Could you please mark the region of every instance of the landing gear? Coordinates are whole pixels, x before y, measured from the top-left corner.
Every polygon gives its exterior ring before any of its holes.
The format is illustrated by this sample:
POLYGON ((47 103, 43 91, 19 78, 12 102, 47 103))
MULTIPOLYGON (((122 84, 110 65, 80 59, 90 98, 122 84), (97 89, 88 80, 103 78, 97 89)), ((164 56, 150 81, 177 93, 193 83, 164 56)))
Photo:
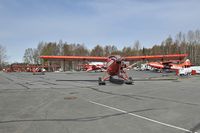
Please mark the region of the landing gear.
POLYGON ((129 77, 126 81, 125 79, 125 84, 130 85, 134 84, 133 83, 133 81, 132 77, 129 77))
POLYGON ((104 82, 100 76, 98 80, 99 85, 106 85, 105 80, 104 82))
MULTIPOLYGON (((109 79, 110 82, 117 84, 123 84, 124 83, 128 85, 132 85, 134 83, 132 77, 130 77, 127 79, 126 80, 121 78, 116 78, 112 76, 110 76, 109 79)), ((102 80, 101 76, 100 78, 99 76, 98 83, 100 85, 106 85, 105 80, 102 80)))
POLYGON ((117 78, 112 76, 110 76, 109 81, 112 83, 119 84, 123 84, 124 82, 125 81, 121 78, 117 78))

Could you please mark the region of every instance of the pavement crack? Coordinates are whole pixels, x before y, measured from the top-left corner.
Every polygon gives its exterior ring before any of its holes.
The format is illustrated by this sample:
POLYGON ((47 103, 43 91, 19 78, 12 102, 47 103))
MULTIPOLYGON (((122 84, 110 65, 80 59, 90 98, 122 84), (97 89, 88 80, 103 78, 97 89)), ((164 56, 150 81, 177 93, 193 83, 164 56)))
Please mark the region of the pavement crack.
POLYGON ((31 89, 29 87, 21 83, 15 83, 27 89, 31 89))
POLYGON ((195 106, 199 106, 199 104, 195 103, 185 102, 172 99, 162 98, 149 96, 139 95, 133 95, 125 94, 121 94, 110 92, 105 91, 97 89, 97 88, 90 87, 86 87, 88 88, 98 92, 112 95, 122 96, 132 98, 139 100, 144 100, 144 98, 151 99, 159 100, 164 101, 175 102, 176 103, 190 105, 195 106))
POLYGON ((195 103, 185 102, 172 99, 164 98, 157 97, 149 96, 137 95, 133 95, 135 96, 145 98, 158 100, 165 101, 173 102, 181 104, 191 105, 195 106, 199 106, 199 104, 195 103))
POLYGON ((190 129, 193 133, 197 133, 197 132, 200 128, 200 123, 198 123, 198 124, 194 126, 194 127, 190 129))
POLYGON ((6 79, 10 81, 14 81, 14 80, 5 76, 6 79))
POLYGON ((123 96, 124 97, 133 98, 137 100, 144 100, 141 98, 139 98, 132 95, 126 94, 121 94, 110 92, 105 91, 97 89, 98 88, 88 87, 87 88, 91 89, 100 93, 103 93, 111 95, 123 96))
POLYGON ((124 115, 131 113, 144 112, 146 111, 159 110, 155 108, 150 108, 148 109, 144 109, 132 111, 130 111, 126 113, 118 113, 106 115, 96 116, 83 117, 77 118, 61 119, 45 119, 47 118, 43 119, 26 119, 12 120, 0 121, 0 124, 11 123, 27 122, 50 122, 48 121, 54 122, 52 121, 59 122, 57 121, 66 122, 85 122, 94 121, 102 119, 106 119, 107 118, 119 116, 124 115))

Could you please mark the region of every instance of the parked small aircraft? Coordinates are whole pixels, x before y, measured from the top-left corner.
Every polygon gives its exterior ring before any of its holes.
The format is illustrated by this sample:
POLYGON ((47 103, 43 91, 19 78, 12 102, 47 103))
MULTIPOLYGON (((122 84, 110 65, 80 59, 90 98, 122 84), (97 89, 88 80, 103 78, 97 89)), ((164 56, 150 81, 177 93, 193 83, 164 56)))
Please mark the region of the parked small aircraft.
POLYGON ((143 56, 134 56, 122 57, 118 55, 114 55, 107 57, 103 57, 85 56, 40 56, 40 58, 44 59, 48 59, 65 60, 71 60, 76 61, 74 60, 81 61, 79 60, 86 61, 95 61, 106 62, 106 69, 105 74, 103 77, 99 77, 98 81, 99 83, 99 85, 104 85, 106 84, 105 81, 108 80, 115 83, 121 84, 125 83, 128 84, 132 84, 133 82, 132 77, 129 77, 126 72, 127 68, 127 66, 125 62, 130 61, 139 61, 144 60, 142 61, 157 60, 176 60, 180 60, 184 59, 187 55, 188 54, 175 54, 171 55, 161 55, 143 56))
POLYGON ((93 71, 97 72, 95 71, 102 71, 100 72, 106 71, 106 64, 103 62, 89 62, 91 63, 83 64, 79 64, 79 68, 80 67, 82 68, 80 69, 88 72, 93 71))
POLYGON ((165 69, 174 70, 178 70, 182 68, 190 67, 191 65, 191 63, 189 59, 186 59, 185 62, 177 64, 178 63, 173 63, 178 61, 176 60, 177 61, 174 60, 162 62, 150 62, 147 64, 151 67, 159 69, 165 69))

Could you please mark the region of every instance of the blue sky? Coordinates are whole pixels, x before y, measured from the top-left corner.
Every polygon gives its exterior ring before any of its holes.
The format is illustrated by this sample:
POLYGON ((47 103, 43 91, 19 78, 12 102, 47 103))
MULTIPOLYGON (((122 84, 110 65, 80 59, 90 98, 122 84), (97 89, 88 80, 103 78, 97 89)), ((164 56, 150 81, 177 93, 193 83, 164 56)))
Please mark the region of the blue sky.
POLYGON ((36 48, 39 42, 44 41, 48 42, 51 41, 57 42, 61 40, 71 43, 83 43, 86 47, 91 48, 98 44, 104 45, 113 44, 120 48, 124 46, 131 46, 138 39, 144 47, 150 47, 155 44, 159 44, 170 35, 173 37, 179 32, 186 32, 190 30, 195 30, 200 28, 200 0, 0 0, 0 44, 5 46, 7 50, 8 60, 10 62, 21 62, 24 52, 26 48, 36 48))

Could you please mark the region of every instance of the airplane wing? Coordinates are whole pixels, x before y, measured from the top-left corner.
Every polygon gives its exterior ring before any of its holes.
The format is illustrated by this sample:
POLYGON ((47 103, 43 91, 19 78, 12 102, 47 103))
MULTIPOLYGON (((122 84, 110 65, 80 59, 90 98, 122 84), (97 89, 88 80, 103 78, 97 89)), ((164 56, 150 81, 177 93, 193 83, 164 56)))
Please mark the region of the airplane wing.
POLYGON ((54 60, 59 59, 60 60, 61 59, 66 60, 73 61, 77 60, 75 61, 98 61, 103 62, 107 61, 108 58, 107 57, 103 57, 91 56, 40 56, 40 58, 45 59, 56 59, 54 60))
MULTIPOLYGON (((169 55, 159 55, 143 56, 132 56, 124 57, 122 58, 126 61, 134 61, 149 60, 147 61, 152 60, 182 60, 187 56, 189 55, 187 54, 171 54, 169 55)), ((60 59, 72 61, 95 61, 106 62, 108 58, 108 57, 91 56, 40 56, 40 58, 45 59, 56 59, 54 60, 59 59, 60 61, 60 59)))
POLYGON ((152 60, 183 60, 186 56, 187 58, 188 54, 171 54, 167 55, 158 55, 144 56, 131 56, 125 57, 123 58, 127 61, 134 61, 145 60, 149 60, 147 61, 152 60))
POLYGON ((165 67, 162 63, 158 62, 150 62, 146 64, 150 65, 148 66, 159 69, 163 69, 165 67))

